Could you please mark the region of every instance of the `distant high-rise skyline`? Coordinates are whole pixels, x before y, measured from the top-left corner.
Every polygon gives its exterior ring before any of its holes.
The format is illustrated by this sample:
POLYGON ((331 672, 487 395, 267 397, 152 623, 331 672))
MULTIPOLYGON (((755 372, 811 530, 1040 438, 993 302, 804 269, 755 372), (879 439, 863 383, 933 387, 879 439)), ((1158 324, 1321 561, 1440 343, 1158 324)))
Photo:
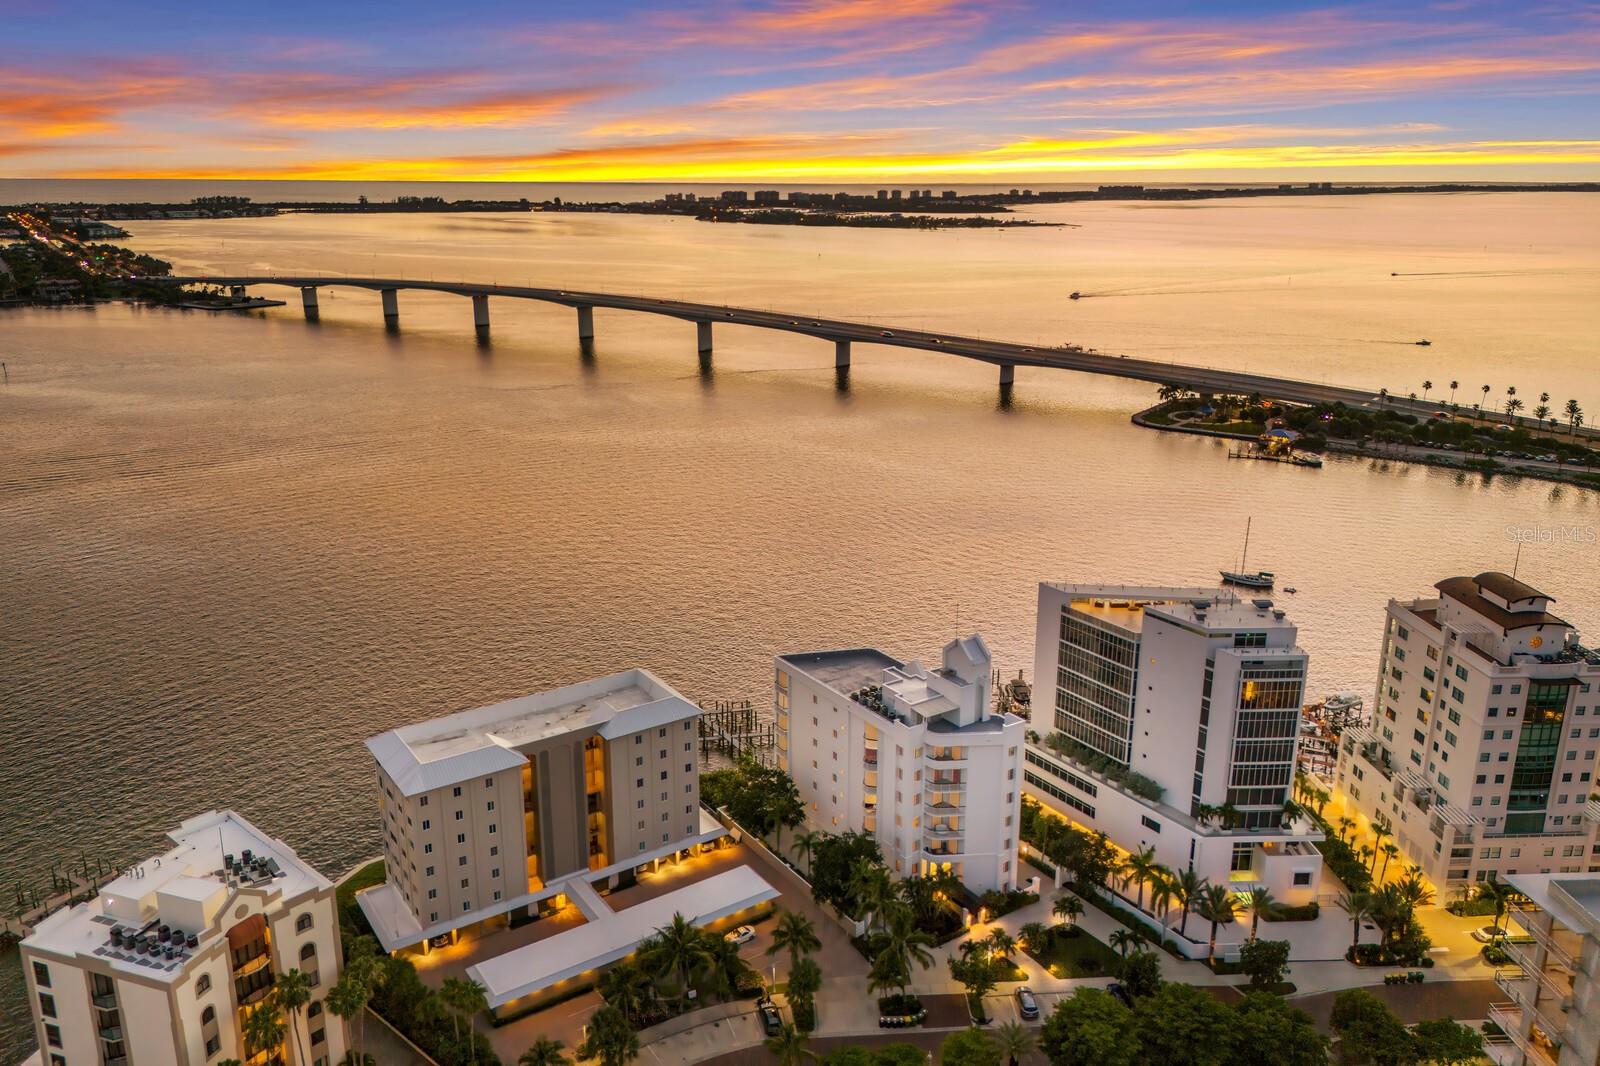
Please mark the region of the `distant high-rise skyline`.
POLYGON ((690 4, 600 3, 575 13, 496 1, 462 9, 409 2, 277 6, 265 25, 230 9, 72 1, 17 5, 7 12, 8 58, 0 67, 0 159, 8 176, 563 181, 1073 181, 1133 174, 1151 180, 1334 178, 1575 180, 1599 175, 1600 15, 1588 4, 1559 2, 1526 8, 1456 0, 1427 5, 1211 3, 1205 12, 1168 2, 997 5, 966 0, 694 0, 690 4))

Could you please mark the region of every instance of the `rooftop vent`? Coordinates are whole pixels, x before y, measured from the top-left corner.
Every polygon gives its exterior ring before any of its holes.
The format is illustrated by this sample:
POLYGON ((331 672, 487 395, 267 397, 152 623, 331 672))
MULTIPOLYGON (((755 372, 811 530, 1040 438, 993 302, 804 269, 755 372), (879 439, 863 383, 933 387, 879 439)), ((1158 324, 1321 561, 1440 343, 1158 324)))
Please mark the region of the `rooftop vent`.
POLYGON ((1273 600, 1266 598, 1257 598, 1252 600, 1253 605, 1257 608, 1263 610, 1271 609, 1273 606, 1273 600))

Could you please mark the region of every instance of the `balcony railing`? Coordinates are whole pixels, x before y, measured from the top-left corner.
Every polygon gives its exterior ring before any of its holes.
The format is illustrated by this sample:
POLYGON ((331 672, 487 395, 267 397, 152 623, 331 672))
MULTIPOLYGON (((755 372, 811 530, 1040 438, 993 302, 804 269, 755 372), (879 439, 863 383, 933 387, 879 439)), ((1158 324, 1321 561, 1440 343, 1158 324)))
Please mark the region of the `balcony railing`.
POLYGON ((934 772, 928 778, 927 783, 933 786, 946 787, 959 787, 964 786, 965 782, 964 774, 958 770, 953 772, 934 772))
POLYGON ((1507 939, 1500 942, 1501 947, 1513 963, 1523 971, 1534 976, 1547 992, 1565 1005, 1572 995, 1570 976, 1564 981, 1559 979, 1561 975, 1546 968, 1537 967, 1534 963, 1534 943, 1507 939))
POLYGON ((118 1001, 115 992, 109 992, 93 996, 92 1001, 95 1007, 104 1010, 116 1009, 118 1001))
POLYGON ((954 803, 930 800, 924 802, 924 809, 928 812, 938 814, 950 814, 962 812, 965 808, 965 801, 954 803))
POLYGON ((1536 985, 1527 972, 1519 968, 1497 968, 1494 977, 1495 983, 1521 1007, 1532 1011, 1534 1019, 1547 1034, 1558 1034, 1564 1032, 1566 1027, 1565 1012, 1558 1016, 1552 1016, 1545 1006, 1536 1004, 1536 985))
POLYGON ((960 836, 963 831, 961 828, 953 826, 936 824, 930 824, 925 827, 925 832, 936 837, 945 838, 960 836))
POLYGON ((964 748, 929 748, 927 757, 931 760, 943 762, 963 761, 968 757, 964 748))
POLYGON ((1522 1011, 1515 1004, 1501 1003, 1491 1005, 1488 1012, 1489 1020, 1499 1026, 1515 1046, 1526 1055, 1528 1062, 1541 1066, 1557 1066, 1555 1058, 1545 1049, 1520 1031, 1522 1011))
POLYGON ((1518 922, 1533 939, 1547 949, 1549 960, 1569 970, 1575 969, 1575 957, 1572 951, 1556 940, 1552 930, 1543 929, 1537 922, 1524 920, 1523 915, 1537 912, 1538 908, 1530 904, 1512 904, 1512 911, 1518 918, 1518 922))
POLYGON ((866 767, 876 767, 878 763, 878 751, 875 749, 868 749, 863 754, 863 762, 866 767))

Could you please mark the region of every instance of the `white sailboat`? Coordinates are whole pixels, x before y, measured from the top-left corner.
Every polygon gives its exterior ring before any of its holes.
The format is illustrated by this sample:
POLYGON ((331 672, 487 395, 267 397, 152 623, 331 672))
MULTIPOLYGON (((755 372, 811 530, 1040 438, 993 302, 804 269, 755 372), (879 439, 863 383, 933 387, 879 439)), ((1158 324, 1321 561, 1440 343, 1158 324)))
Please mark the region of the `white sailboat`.
POLYGON ((1245 570, 1248 554, 1248 546, 1252 519, 1247 518, 1247 528, 1239 567, 1237 571, 1221 570, 1220 574, 1223 582, 1244 587, 1252 588, 1271 589, 1276 581, 1273 572, 1261 570, 1250 572, 1245 570))

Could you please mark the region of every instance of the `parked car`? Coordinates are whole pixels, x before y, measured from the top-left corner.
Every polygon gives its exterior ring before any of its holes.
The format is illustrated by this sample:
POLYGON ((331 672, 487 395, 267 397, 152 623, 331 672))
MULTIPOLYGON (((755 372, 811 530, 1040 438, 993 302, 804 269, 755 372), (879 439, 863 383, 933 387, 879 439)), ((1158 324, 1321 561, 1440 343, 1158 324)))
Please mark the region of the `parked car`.
POLYGON ((756 932, 752 926, 744 925, 726 934, 724 940, 739 947, 755 940, 756 932))
POLYGON ((764 1034, 769 1037, 776 1036, 782 1031, 783 1021, 779 1010, 771 1000, 763 999, 758 1004, 758 1009, 764 1034))
POLYGON ((1113 982, 1106 989, 1109 994, 1130 1008, 1134 1006, 1133 998, 1130 992, 1120 983, 1113 982))
POLYGON ((1024 986, 1018 988, 1015 993, 1020 1016, 1025 1020, 1035 1020, 1039 1018, 1040 1014, 1037 1002, 1034 995, 1028 987, 1024 986))
POLYGON ((1471 935, 1473 939, 1481 943, 1489 943, 1495 940, 1505 939, 1505 932, 1496 925, 1488 925, 1472 930, 1471 935))

